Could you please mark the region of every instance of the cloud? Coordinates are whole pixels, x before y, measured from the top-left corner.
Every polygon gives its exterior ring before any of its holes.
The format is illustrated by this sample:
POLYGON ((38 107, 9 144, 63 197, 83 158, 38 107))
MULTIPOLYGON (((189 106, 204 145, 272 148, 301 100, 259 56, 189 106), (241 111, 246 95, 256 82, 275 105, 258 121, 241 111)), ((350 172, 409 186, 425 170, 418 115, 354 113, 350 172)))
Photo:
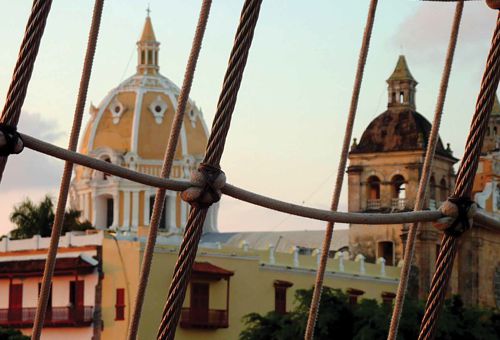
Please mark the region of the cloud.
MULTIPOLYGON (((427 2, 421 4, 412 14, 403 21, 391 40, 392 44, 397 47, 401 47, 405 54, 411 54, 413 59, 417 62, 434 64, 440 68, 447 48, 454 14, 454 5, 447 3, 435 3, 427 2)), ((477 50, 483 50, 488 47, 496 20, 495 12, 490 9, 482 2, 467 2, 464 7, 457 48, 457 57, 464 58, 476 55, 477 50)))

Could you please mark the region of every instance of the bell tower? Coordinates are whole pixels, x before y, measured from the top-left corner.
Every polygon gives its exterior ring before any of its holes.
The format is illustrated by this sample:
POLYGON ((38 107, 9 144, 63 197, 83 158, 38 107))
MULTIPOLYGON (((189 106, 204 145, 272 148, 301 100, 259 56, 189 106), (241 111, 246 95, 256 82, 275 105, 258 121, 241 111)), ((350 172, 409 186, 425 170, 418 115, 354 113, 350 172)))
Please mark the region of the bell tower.
POLYGON ((158 57, 159 51, 159 47, 160 43, 156 40, 148 8, 147 15, 142 33, 140 39, 137 43, 138 53, 138 58, 137 73, 142 74, 148 74, 153 75, 158 73, 159 69, 158 57))
POLYGON ((408 67, 405 56, 400 55, 395 68, 391 76, 387 79, 388 89, 388 108, 399 108, 416 110, 415 100, 416 88, 418 83, 413 77, 408 67))

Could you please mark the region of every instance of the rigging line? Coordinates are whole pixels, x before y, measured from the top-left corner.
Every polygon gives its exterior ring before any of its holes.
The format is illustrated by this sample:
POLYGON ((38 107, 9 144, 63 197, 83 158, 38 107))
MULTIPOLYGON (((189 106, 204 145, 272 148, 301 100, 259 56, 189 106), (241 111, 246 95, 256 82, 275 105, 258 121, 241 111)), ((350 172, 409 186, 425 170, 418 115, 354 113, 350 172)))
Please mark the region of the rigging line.
MULTIPOLYGON (((393 224, 436 221, 444 215, 438 211, 429 211, 405 212, 387 214, 373 213, 348 213, 307 207, 282 201, 255 193, 226 183, 222 189, 223 193, 236 199, 270 209, 303 217, 319 220, 343 223, 368 224, 393 224)), ((190 187, 191 182, 161 178, 141 173, 116 165, 61 148, 57 146, 39 140, 31 136, 20 133, 27 148, 61 159, 66 160, 103 172, 149 186, 158 187, 176 191, 183 191, 190 187)), ((483 210, 478 210, 474 216, 474 220, 496 230, 500 230, 500 221, 489 216, 483 210)))
MULTIPOLYGON (((51 233, 50 243, 46 260, 39 299, 33 327, 32 336, 32 340, 39 340, 41 335, 50 292, 50 287, 55 267, 59 241, 64 221, 64 216, 73 168, 73 163, 66 161, 65 164, 61 181, 58 201, 51 233)), ((79 88, 73 120, 73 124, 68 145, 68 150, 75 151, 77 147, 87 95, 99 31, 104 0, 96 0, 93 11, 92 18, 79 88)))
MULTIPOLYGON (((463 159, 457 175, 457 180, 452 196, 448 199, 470 200, 472 188, 477 169, 488 121, 492 110, 500 76, 500 14, 498 2, 488 1, 490 7, 497 9, 498 15, 489 53, 478 96, 475 110, 468 135, 463 159)), ((427 301, 424 315, 421 324, 419 339, 432 339, 435 333, 437 321, 441 311, 453 266, 454 259, 456 255, 460 233, 456 235, 445 233, 442 238, 441 247, 436 263, 436 270, 432 279, 430 292, 427 301)), ((459 227, 463 227, 466 233, 469 226, 463 224, 465 222, 459 222, 459 227)))
MULTIPOLYGON (((359 98, 370 42, 374 23, 378 0, 371 0, 366 21, 358 62, 346 127, 336 181, 331 204, 331 210, 335 212, 338 208, 348 155, 359 98)), ((334 222, 329 222, 327 225, 321 253, 320 262, 316 274, 316 278, 307 323, 304 339, 309 340, 313 339, 316 322, 319 308, 324 276, 333 234, 334 226, 334 222)))
MULTIPOLYGON (((460 26, 464 5, 464 1, 459 1, 456 5, 449 42, 448 49, 442 76, 438 98, 435 110, 434 119, 431 130, 418 190, 414 209, 415 211, 422 210, 424 206, 426 191, 430 179, 434 156, 439 138, 439 130, 450 77, 460 26)), ((407 289, 412 262, 415 250, 415 243, 417 234, 419 227, 419 222, 412 224, 408 231, 399 283, 388 334, 388 340, 396 340, 399 323, 403 309, 404 301, 407 289)))
MULTIPOLYGON (((183 121, 196 67, 210 11, 212 0, 203 0, 195 33, 190 54, 188 60, 182 87, 178 99, 178 103, 175 115, 173 120, 167 147, 164 156, 164 160, 160 176, 163 178, 169 178, 183 121)), ((166 190, 160 187, 156 192, 150 222, 146 247, 144 251, 139 280, 138 291, 136 297, 132 319, 130 326, 128 340, 136 340, 146 290, 147 288, 157 234, 161 218, 165 203, 166 190)))

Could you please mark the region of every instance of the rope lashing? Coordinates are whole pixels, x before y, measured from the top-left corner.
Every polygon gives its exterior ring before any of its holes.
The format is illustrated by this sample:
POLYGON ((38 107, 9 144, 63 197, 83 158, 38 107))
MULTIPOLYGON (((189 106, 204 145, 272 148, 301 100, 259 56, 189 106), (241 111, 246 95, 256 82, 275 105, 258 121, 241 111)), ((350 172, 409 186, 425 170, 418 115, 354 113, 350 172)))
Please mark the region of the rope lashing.
MULTIPOLYGON (((344 137, 341 155, 337 171, 337 175, 330 208, 333 212, 338 209, 349 149, 359 98, 364 70, 366 63, 374 23, 378 0, 371 0, 369 8, 359 56, 349 111, 344 137)), ((327 223, 325 235, 322 246, 322 251, 316 277, 313 294, 311 301, 306 330, 304 336, 305 340, 312 340, 314 335, 314 330, 318 313, 323 283, 331 242, 333 236, 334 222, 327 223)))
POLYGON ((448 235, 457 237, 459 236, 472 227, 474 214, 477 212, 477 204, 473 201, 467 198, 459 198, 451 197, 441 205, 439 209, 445 216, 433 223, 433 226, 439 230, 444 232, 448 235))
POLYGON ((12 154, 18 154, 22 152, 24 148, 23 140, 19 133, 17 132, 17 128, 0 122, 0 157, 6 157, 12 154))
MULTIPOLYGON (((45 317, 45 313, 48 305, 51 283, 54 272, 60 236, 63 228, 64 217, 74 163, 66 161, 61 179, 58 198, 51 233, 50 243, 47 256, 45 263, 44 271, 34 323, 31 340, 40 340, 45 317)), ((68 151, 75 151, 78 143, 79 136, 92 68, 96 48, 104 1, 105 0, 95 0, 92 17, 84 60, 76 102, 71 132, 68 144, 68 151)), ((95 321, 97 327, 99 327, 101 319, 95 321)))
MULTIPOLYGON (((25 99, 27 90, 31 77, 41 41, 45 28, 47 18, 51 8, 52 0, 34 0, 23 38, 6 99, 0 119, 0 123, 4 124, 13 128, 17 126, 21 112, 21 109, 25 99)), ((7 155, 0 157, 0 181, 1 181, 7 160, 7 155)))
MULTIPOLYGON (((178 98, 177 106, 173 121, 161 171, 161 178, 169 178, 183 122, 196 67, 210 11, 212 0, 203 0, 189 58, 187 64, 183 82, 178 98)), ((166 192, 165 188, 158 188, 155 197, 150 222, 147 240, 142 262, 136 298, 128 334, 128 340, 136 340, 140 320, 151 267, 156 240, 165 200, 166 192)))
MULTIPOLYGON (((260 11, 262 0, 246 0, 243 6, 239 23, 219 99, 211 133, 209 138, 203 163, 218 168, 223 151, 238 93, 242 79, 253 37, 260 11)), ((208 210, 194 205, 189 214, 183 239, 180 248, 178 258, 175 265, 174 272, 159 328, 157 338, 161 340, 173 340, 179 319, 182 306, 191 274, 192 268, 196 255, 203 228, 203 224, 208 210)), ((201 198, 206 195, 202 192, 201 198)))
MULTIPOLYGON (((474 114, 466 144, 463 158, 457 176, 457 180, 452 197, 470 197, 473 183, 476 173, 482 146, 498 85, 500 76, 500 12, 499 12, 483 76, 474 114)), ((454 259, 457 251, 459 237, 445 233, 442 239, 440 252, 436 261, 436 270, 432 279, 430 292, 427 301, 424 315, 421 324, 419 339, 433 339, 438 318, 441 311, 453 266, 454 259)))
MULTIPOLYGON (((448 46, 447 53, 443 70, 437 102, 435 109, 433 122, 426 151, 425 158, 415 203, 414 211, 423 210, 426 197, 426 190, 429 184, 436 149, 439 139, 439 130, 451 72, 464 6, 464 1, 459 1, 456 5, 448 46)), ((406 292, 410 275, 410 272, 415 250, 417 233, 419 228, 419 222, 414 222, 408 229, 400 278, 391 318, 387 340, 396 340, 400 320, 403 310, 406 292)))
POLYGON ((226 177, 224 173, 220 168, 212 166, 203 162, 198 168, 191 173, 191 187, 182 192, 181 198, 192 206, 200 208, 207 208, 219 201, 222 195, 221 189, 223 188, 226 182, 226 177))

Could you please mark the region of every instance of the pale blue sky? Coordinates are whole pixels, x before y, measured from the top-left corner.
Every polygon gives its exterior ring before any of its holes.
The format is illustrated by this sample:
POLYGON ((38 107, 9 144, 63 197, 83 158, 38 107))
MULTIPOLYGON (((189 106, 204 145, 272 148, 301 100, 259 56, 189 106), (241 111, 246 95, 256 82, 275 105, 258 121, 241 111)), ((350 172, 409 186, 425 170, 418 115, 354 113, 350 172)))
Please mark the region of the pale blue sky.
MULTIPOLYGON (((335 1, 264 0, 222 163, 230 183, 274 197, 321 208, 329 206, 364 24, 368 6, 368 0, 335 1)), ((399 54, 405 54, 412 73, 419 82, 417 96, 417 110, 431 121, 455 4, 392 0, 380 0, 360 100, 354 135, 359 138, 363 130, 386 106, 386 80, 392 71, 399 54)), ((161 42, 160 59, 161 72, 176 83, 181 84, 201 1, 157 0, 105 0, 102 25, 87 102, 97 103, 122 80, 135 72, 136 56, 135 43, 141 31, 148 2, 157 39, 161 42)), ((93 1, 69 1, 55 0, 52 8, 26 100, 19 129, 66 147, 73 113, 93 1)), ((495 13, 479 2, 467 2, 441 131, 443 142, 450 142, 456 156, 461 156, 495 20, 495 13)), ((191 96, 203 110, 207 124, 211 123, 243 1, 229 0, 214 0, 191 96)), ((13 205, 27 195, 36 199, 49 191, 56 197, 62 162, 38 156, 28 150, 19 156, 11 157, 0 191, 0 235, 11 228, 8 215, 13 205)), ((219 221, 220 230, 274 230, 323 228, 325 223, 290 217, 226 198, 222 202, 219 221)), ((3 104, 31 4, 29 0, 13 1, 0 0, 3 9, 0 13, 2 51, 0 55, 0 99, 3 104)), ((346 210, 346 185, 340 210, 346 210)))

